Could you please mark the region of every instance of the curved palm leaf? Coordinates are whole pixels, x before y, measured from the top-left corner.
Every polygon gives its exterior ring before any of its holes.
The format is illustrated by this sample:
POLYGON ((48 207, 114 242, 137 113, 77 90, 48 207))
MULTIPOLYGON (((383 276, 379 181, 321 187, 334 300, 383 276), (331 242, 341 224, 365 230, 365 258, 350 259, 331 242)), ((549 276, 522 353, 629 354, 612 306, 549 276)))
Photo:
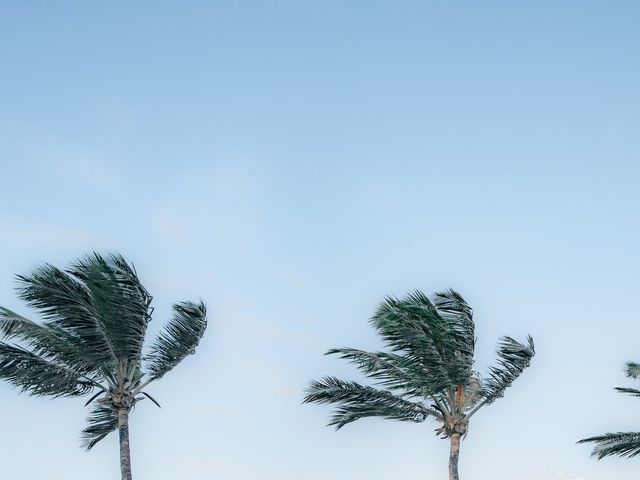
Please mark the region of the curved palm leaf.
POLYGON ((616 387, 615 390, 621 393, 625 393, 630 395, 633 396, 640 397, 640 390, 631 388, 616 387))
POLYGON ((145 358, 147 365, 147 369, 152 380, 159 379, 172 369, 189 355, 194 353, 195 349, 204 333, 207 325, 206 316, 206 307, 204 303, 183 302, 173 305, 174 316, 151 346, 150 352, 145 358))
POLYGON ((636 379, 640 378, 640 364, 635 362, 628 362, 625 366, 625 371, 628 377, 631 378, 636 379))
POLYGON ((150 305, 152 297, 141 284, 134 268, 127 263, 121 255, 111 254, 105 258, 98 254, 94 254, 77 261, 67 272, 83 283, 91 303, 94 308, 99 314, 98 322, 116 358, 139 362, 147 326, 150 320, 150 305))
POLYGON ((5 308, 0 307, 0 334, 7 340, 18 341, 31 352, 53 362, 59 363, 64 367, 86 375, 91 375, 96 369, 96 365, 90 361, 90 352, 85 351, 80 338, 72 335, 65 330, 44 324, 38 324, 19 315, 5 308))
POLYGON ((377 384, 393 391, 398 390, 404 391, 403 395, 421 395, 425 392, 424 385, 435 383, 424 370, 417 368, 411 360, 403 356, 384 352, 369 352, 361 350, 348 348, 330 349, 326 354, 330 356, 334 354, 355 364, 367 377, 377 380, 377 384))
POLYGON ((81 438, 83 448, 90 451, 96 444, 118 428, 118 421, 116 415, 111 406, 99 402, 92 410, 88 419, 88 426, 82 431, 81 438))
POLYGON ((600 436, 591 437, 578 441, 578 443, 596 443, 591 455, 601 459, 608 456, 634 457, 640 454, 640 433, 636 432, 619 432, 617 433, 610 433, 600 436))
POLYGON ((22 390, 34 396, 51 396, 55 397, 68 396, 78 396, 86 394, 94 388, 94 384, 88 381, 75 371, 53 363, 21 347, 0 342, 0 377, 22 390))
POLYGON ((31 307, 35 308, 45 320, 45 325, 54 326, 82 340, 86 347, 87 360, 97 366, 110 362, 115 363, 117 359, 115 352, 106 333, 100 313, 92 302, 91 296, 83 284, 69 274, 51 265, 45 264, 27 276, 18 275, 18 296, 31 307))
MULTIPOLYGON (((634 457, 640 454, 640 432, 619 432, 617 433, 608 433, 604 435, 591 437, 578 441, 579 444, 586 443, 594 443, 595 445, 591 455, 601 459, 608 456, 634 457)), ((640 364, 633 362, 627 362, 625 366, 625 371, 628 377, 636 379, 640 377, 640 364)), ((617 387, 615 390, 621 393, 625 393, 636 397, 640 397, 640 390, 631 388, 617 387)))
POLYGON ((473 320, 473 313, 472 309, 458 292, 452 289, 435 293, 433 303, 441 317, 445 319, 456 338, 457 348, 452 353, 456 356, 454 363, 456 370, 452 376, 456 384, 461 382, 460 380, 472 378, 474 360, 475 344, 475 326, 473 320))
POLYGON ((313 382, 307 391, 304 403, 333 403, 339 405, 328 425, 341 429, 345 425, 361 418, 376 416, 395 420, 417 422, 422 422, 429 416, 439 416, 438 413, 418 403, 410 402, 387 391, 379 390, 369 386, 364 386, 355 382, 345 381, 332 377, 326 377, 320 381, 313 382))
POLYGON ((484 381, 483 393, 486 399, 485 404, 493 403, 497 398, 501 398, 505 392, 530 364, 531 360, 535 354, 535 347, 532 337, 528 335, 526 344, 521 343, 511 337, 505 336, 500 340, 497 353, 499 367, 490 367, 490 377, 484 381))
POLYGON ((431 380, 431 384, 427 386, 431 392, 437 392, 461 379, 457 377, 462 369, 456 361, 454 351, 460 348, 458 339, 454 333, 449 327, 447 321, 440 316, 436 308, 427 297, 421 292, 416 291, 408 295, 403 299, 388 297, 379 307, 371 321, 393 352, 404 356, 424 370, 431 380))

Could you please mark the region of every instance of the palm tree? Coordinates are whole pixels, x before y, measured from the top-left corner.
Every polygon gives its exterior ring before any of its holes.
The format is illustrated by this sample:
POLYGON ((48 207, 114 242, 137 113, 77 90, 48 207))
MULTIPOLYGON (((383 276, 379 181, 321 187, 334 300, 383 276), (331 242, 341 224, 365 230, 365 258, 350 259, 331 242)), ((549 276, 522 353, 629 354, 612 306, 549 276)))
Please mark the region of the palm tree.
POLYGON ((77 261, 65 271, 46 263, 27 276, 17 275, 18 297, 40 313, 42 321, 34 322, 0 306, 0 332, 4 338, 0 343, 0 377, 32 396, 74 397, 92 394, 85 406, 94 402, 87 426, 82 433, 82 445, 89 450, 112 431, 119 430, 121 470, 123 480, 132 480, 129 440, 129 415, 139 401, 147 399, 160 406, 145 389, 153 382, 161 378, 194 351, 206 329, 206 308, 203 303, 183 302, 173 305, 173 316, 143 354, 145 335, 153 310, 151 306, 152 297, 142 285, 133 266, 121 256, 112 254, 105 257, 95 253, 77 261))
POLYGON ((498 349, 498 366, 491 368, 488 377, 483 379, 473 370, 475 338, 472 310, 459 293, 450 290, 434 294, 433 301, 418 290, 401 299, 389 297, 382 302, 371 320, 390 352, 371 352, 348 348, 331 349, 326 354, 334 354, 353 363, 368 377, 375 381, 376 387, 330 377, 311 383, 303 403, 336 404, 337 408, 328 424, 339 429, 349 423, 365 417, 375 417, 419 423, 431 418, 440 423, 435 433, 450 440, 449 480, 459 480, 458 465, 460 442, 466 435, 470 418, 481 408, 492 403, 501 396, 530 363, 535 351, 531 336, 525 345, 509 337, 501 338, 498 349))
MULTIPOLYGON (((595 444, 591 454, 599 460, 609 456, 634 457, 640 454, 640 432, 619 432, 615 433, 609 433, 580 440, 578 443, 591 443, 595 444)), ((628 362, 625 367, 625 372, 628 378, 636 379, 640 378, 640 363, 628 362)), ((625 393, 636 397, 640 397, 640 390, 631 388, 616 387, 617 392, 625 393)))

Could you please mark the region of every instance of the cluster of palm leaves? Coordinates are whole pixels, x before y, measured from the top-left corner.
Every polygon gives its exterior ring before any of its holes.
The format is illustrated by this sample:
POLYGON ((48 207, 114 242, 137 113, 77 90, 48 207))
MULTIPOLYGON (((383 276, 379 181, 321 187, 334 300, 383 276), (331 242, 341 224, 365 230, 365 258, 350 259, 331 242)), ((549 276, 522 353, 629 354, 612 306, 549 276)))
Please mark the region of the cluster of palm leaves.
MULTIPOLYGON (((599 459, 601 459, 609 456, 634 457, 640 454, 640 432, 618 432, 616 433, 609 433, 580 440, 578 443, 594 443, 594 448, 591 454, 599 459)), ((628 362, 625 367, 626 375, 632 379, 640 379, 640 364, 633 362, 628 362)), ((617 387, 618 392, 625 393, 635 397, 640 397, 640 390, 631 388, 617 387)))
MULTIPOLYGON (((418 290, 402 299, 390 297, 385 299, 371 319, 372 324, 385 343, 387 351, 371 352, 350 348, 338 348, 329 350, 326 355, 335 355, 354 364, 374 385, 369 385, 328 377, 313 382, 307 391, 305 403, 333 404, 337 407, 328 424, 338 429, 361 418, 372 417, 419 423, 431 418, 439 425, 435 433, 450 441, 449 480, 459 480, 458 467, 460 440, 467 435, 471 417, 483 407, 503 396, 505 392, 530 364, 535 352, 533 340, 530 336, 522 343, 506 335, 499 340, 497 351, 497 365, 490 368, 487 376, 483 377, 473 369, 475 340, 472 310, 460 294, 453 290, 436 293, 431 299, 418 290)), ((608 456, 622 456, 633 457, 640 454, 640 432, 618 432, 584 439, 578 443, 595 443, 593 455, 601 459, 608 456)), ((640 364, 631 362, 626 365, 627 376, 634 379, 640 378, 640 364)), ((620 392, 640 397, 640 390, 629 388, 616 388, 620 392)))
POLYGON ((206 329, 206 308, 203 303, 183 302, 173 305, 173 316, 158 336, 145 349, 145 336, 152 312, 151 296, 141 283, 135 270, 122 256, 92 254, 63 270, 47 264, 26 276, 18 276, 18 296, 39 313, 42 321, 36 323, 6 308, 0 308, 0 377, 33 396, 76 397, 92 394, 86 405, 93 403, 87 426, 82 433, 83 444, 88 450, 113 431, 120 430, 121 467, 123 480, 131 480, 128 423, 130 413, 141 400, 148 400, 157 403, 146 390, 151 383, 161 378, 194 351, 206 329))
POLYGON ((474 370, 475 331, 472 310, 460 294, 451 289, 434 295, 433 300, 418 290, 401 299, 387 297, 370 320, 386 344, 388 351, 371 352, 350 348, 331 349, 326 354, 336 355, 353 363, 374 382, 374 386, 329 377, 313 382, 308 390, 305 402, 336 404, 337 408, 329 423, 338 429, 365 416, 419 423, 429 418, 440 424, 435 433, 451 441, 449 472, 451 480, 458 480, 458 460, 460 441, 467 434, 470 419, 478 410, 500 398, 528 366, 535 353, 534 344, 530 336, 523 344, 510 337, 504 337, 499 341, 497 365, 484 377, 474 370))
MULTIPOLYGON (((147 387, 170 371, 194 351, 206 330, 206 308, 203 302, 180 302, 173 305, 173 316, 150 344, 145 343, 147 327, 152 318, 152 297, 139 280, 135 268, 120 255, 102 255, 94 253, 76 262, 63 271, 47 263, 27 276, 17 276, 18 297, 39 314, 39 321, 33 321, 0 306, 0 377, 32 396, 65 397, 88 396, 86 406, 91 405, 87 428, 82 431, 82 444, 89 450, 113 431, 119 431, 122 480, 132 480, 129 439, 129 417, 136 405, 144 400, 160 405, 147 391, 147 387)), ((327 353, 352 362, 372 382, 365 384, 329 376, 313 382, 306 392, 305 403, 334 404, 336 409, 328 424, 338 429, 361 418, 374 417, 417 423, 430 419, 437 423, 436 434, 450 441, 449 480, 459 480, 458 465, 461 440, 468 434, 470 420, 479 410, 500 398, 529 365, 536 351, 530 335, 523 343, 505 335, 498 341, 497 362, 484 377, 474 370, 475 328, 472 310, 460 294, 453 290, 445 290, 430 297, 417 290, 403 298, 388 297, 380 305, 370 321, 385 343, 385 351, 372 352, 350 348, 331 349, 327 353)), ((599 458, 614 455, 633 457, 640 454, 640 433, 621 432, 588 438, 579 443, 595 443, 593 454, 599 458)), ((640 379, 640 364, 628 363, 627 376, 640 379)), ((620 392, 640 397, 640 389, 618 388, 620 392)))

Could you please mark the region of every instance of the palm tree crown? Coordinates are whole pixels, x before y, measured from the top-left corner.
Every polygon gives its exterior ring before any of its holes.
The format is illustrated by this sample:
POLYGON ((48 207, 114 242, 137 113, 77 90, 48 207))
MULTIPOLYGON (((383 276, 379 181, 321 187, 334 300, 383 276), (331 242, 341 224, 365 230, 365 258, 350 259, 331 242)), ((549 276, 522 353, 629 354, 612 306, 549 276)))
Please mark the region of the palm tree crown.
POLYGON ((173 305, 173 316, 155 340, 145 349, 145 334, 153 312, 151 296, 141 283, 134 268, 121 255, 102 256, 96 253, 77 261, 64 271, 46 263, 27 276, 17 275, 19 297, 42 316, 41 322, 35 322, 0 306, 0 332, 4 338, 0 343, 0 377, 33 396, 70 397, 86 395, 96 391, 86 404, 96 400, 89 417, 88 425, 82 432, 83 444, 88 450, 110 433, 119 428, 127 425, 128 414, 138 402, 146 398, 158 404, 145 390, 150 383, 161 378, 194 351, 206 329, 206 308, 203 303, 184 302, 173 305))
POLYGON ((422 422, 431 417, 441 425, 436 431, 442 438, 450 438, 452 442, 452 457, 450 463, 450 478, 457 479, 457 450, 460 438, 467 433, 469 420, 481 407, 492 403, 501 396, 530 363, 535 352, 532 337, 523 344, 509 337, 501 338, 498 349, 498 365, 491 368, 487 377, 483 378, 473 369, 475 340, 472 310, 459 293, 449 290, 434 294, 433 301, 420 291, 416 291, 401 299, 389 297, 382 302, 371 321, 390 351, 370 352, 349 348, 332 349, 327 352, 352 362, 368 377, 376 383, 374 387, 329 376, 312 383, 305 398, 304 403, 329 403, 338 405, 329 423, 339 429, 352 422, 365 417, 381 417, 398 421, 422 422))
MULTIPOLYGON (((615 433, 609 433, 580 440, 578 443, 591 443, 595 444, 591 454, 599 460, 609 456, 634 457, 640 454, 640 432, 619 432, 615 433)), ((636 379, 640 378, 640 363, 628 362, 625 367, 625 371, 628 378, 636 379)), ((640 397, 640 390, 631 388, 617 387, 618 392, 625 393, 635 397, 640 397)))

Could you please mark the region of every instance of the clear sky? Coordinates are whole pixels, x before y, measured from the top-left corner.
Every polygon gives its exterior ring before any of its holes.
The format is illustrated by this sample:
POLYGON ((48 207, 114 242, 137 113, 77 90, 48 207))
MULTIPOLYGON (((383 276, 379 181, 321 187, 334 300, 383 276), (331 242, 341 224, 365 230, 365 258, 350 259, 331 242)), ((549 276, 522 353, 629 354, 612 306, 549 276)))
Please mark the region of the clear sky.
MULTIPOLYGON (((118 250, 132 260, 156 299, 156 329, 169 317, 171 301, 203 298, 210 308, 210 328, 197 353, 150 390, 164 408, 141 404, 132 417, 133 469, 138 479, 310 480, 331 479, 446 479, 448 443, 433 436, 434 424, 399 424, 382 420, 363 420, 337 433, 325 426, 330 408, 300 405, 307 382, 327 373, 361 380, 353 367, 321 355, 330 346, 380 347, 367 321, 383 295, 455 287, 473 304, 477 326, 479 371, 491 364, 499 335, 535 336, 538 353, 532 365, 505 397, 475 416, 462 450, 461 469, 464 480, 630 480, 640 472, 640 460, 591 460, 588 447, 573 444, 578 438, 607 431, 640 429, 639 401, 612 391, 615 386, 634 385, 622 375, 625 360, 640 360, 640 221, 639 214, 640 4, 636 1, 339 1, 93 2, 2 2, 0 15, 0 304, 25 312, 13 293, 13 277, 46 260, 62 266, 86 252, 118 250)), ((117 440, 114 435, 87 454, 78 447, 86 413, 82 400, 32 400, 0 384, 1 477, 54 480, 118 478, 117 440)))

